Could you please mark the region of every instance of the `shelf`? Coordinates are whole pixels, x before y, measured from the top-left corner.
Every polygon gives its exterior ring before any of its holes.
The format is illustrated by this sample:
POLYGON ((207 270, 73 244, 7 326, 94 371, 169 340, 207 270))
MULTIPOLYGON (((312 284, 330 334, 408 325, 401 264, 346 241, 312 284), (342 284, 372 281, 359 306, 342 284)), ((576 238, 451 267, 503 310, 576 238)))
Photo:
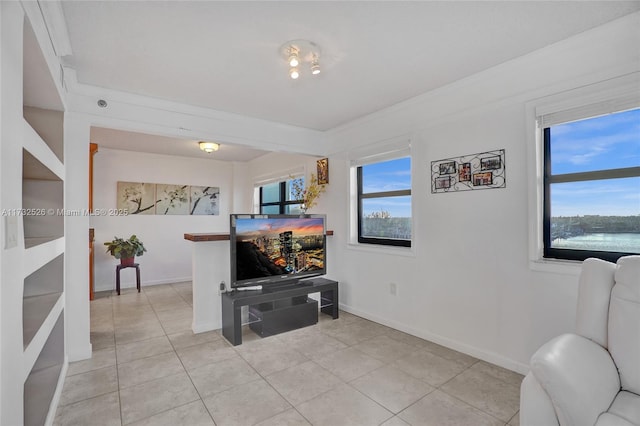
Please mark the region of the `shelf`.
POLYGON ((23 297, 23 348, 27 351, 36 335, 41 331, 46 331, 44 326, 46 321, 53 311, 54 306, 61 300, 61 293, 52 293, 35 296, 23 297))
POLYGON ((60 237, 56 238, 51 237, 47 238, 25 238, 25 242, 24 271, 24 276, 26 277, 34 272, 50 261, 54 259, 64 252, 65 244, 65 237, 60 237))
POLYGON ((30 238, 25 238, 25 249, 29 249, 36 246, 40 245, 45 244, 51 241, 54 241, 61 238, 62 237, 32 237, 30 238))
MULTIPOLYGON (((22 210, 23 226, 26 249, 36 244, 64 236, 64 215, 60 213, 64 206, 64 182, 60 177, 28 151, 23 148, 22 210)), ((58 162, 59 167, 62 164, 58 162)))
POLYGON ((24 425, 45 425, 53 397, 57 389, 64 360, 64 312, 59 312, 54 325, 40 352, 24 382, 24 425))
POLYGON ((48 174, 42 174, 42 170, 37 165, 33 166, 29 163, 25 173, 26 178, 43 179, 55 179, 64 180, 64 165, 47 144, 25 119, 23 127, 24 133, 23 147, 33 158, 33 159, 41 164, 53 174, 55 178, 48 174))
MULTIPOLYGON (((63 128, 64 122, 64 113, 60 110, 52 109, 46 109, 42 107, 25 106, 23 109, 23 116, 25 120, 55 155, 60 162, 64 162, 64 147, 63 138, 64 132, 63 128)), ((53 105, 47 105, 48 108, 53 107, 53 105)))

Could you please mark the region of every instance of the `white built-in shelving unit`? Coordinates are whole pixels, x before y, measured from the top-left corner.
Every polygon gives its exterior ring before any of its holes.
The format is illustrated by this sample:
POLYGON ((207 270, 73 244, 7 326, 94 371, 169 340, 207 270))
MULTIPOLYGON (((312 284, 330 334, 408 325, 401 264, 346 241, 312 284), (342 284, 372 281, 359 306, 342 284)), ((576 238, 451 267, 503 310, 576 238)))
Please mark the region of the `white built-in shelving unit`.
POLYGON ((25 118, 24 125, 22 191, 22 208, 27 213, 23 215, 22 226, 24 246, 24 265, 22 325, 24 357, 24 425, 44 424, 60 379, 64 358, 64 241, 64 165, 49 146, 25 118))
MULTIPOLYGON (((64 190, 65 168, 63 161, 63 111, 48 109, 40 106, 48 102, 37 100, 32 93, 24 98, 22 132, 22 180, 21 184, 22 212, 18 232, 22 234, 24 244, 18 249, 23 251, 22 304, 23 372, 23 419, 25 425, 43 425, 52 421, 56 392, 60 393, 65 361, 65 335, 64 312, 65 301, 64 256, 65 249, 64 208, 64 190)), ((28 80, 39 77, 45 81, 25 81, 25 84, 54 84, 51 76, 33 73, 33 61, 45 61, 29 21, 25 19, 23 44, 25 52, 23 79, 28 80)))

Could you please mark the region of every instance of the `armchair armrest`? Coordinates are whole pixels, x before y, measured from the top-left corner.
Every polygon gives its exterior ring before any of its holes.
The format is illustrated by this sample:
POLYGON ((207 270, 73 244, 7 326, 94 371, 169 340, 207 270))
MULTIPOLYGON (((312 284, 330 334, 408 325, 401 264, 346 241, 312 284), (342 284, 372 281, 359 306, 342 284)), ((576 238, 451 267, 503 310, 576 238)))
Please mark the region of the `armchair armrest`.
POLYGON ((559 423, 563 426, 579 426, 595 424, 599 415, 608 409, 620 389, 620 379, 615 365, 610 355, 603 347, 588 339, 574 334, 564 334, 551 340, 544 345, 531 357, 531 371, 550 398, 555 408, 559 423))
POLYGON ((521 426, 538 426, 542 425, 549 426, 559 426, 558 420, 556 415, 555 408, 549 396, 531 372, 525 376, 521 384, 520 399, 520 412, 519 417, 521 426))

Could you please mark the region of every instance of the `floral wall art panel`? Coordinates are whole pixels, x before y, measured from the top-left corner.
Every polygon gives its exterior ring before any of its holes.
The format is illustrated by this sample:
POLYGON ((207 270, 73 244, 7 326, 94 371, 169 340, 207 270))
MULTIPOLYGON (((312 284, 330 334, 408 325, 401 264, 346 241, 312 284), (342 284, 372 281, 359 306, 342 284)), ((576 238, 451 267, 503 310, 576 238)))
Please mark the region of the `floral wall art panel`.
POLYGON ((491 151, 435 161, 431 161, 431 193, 455 192, 482 189, 505 188, 506 182, 505 149, 491 151))
POLYGON ((156 199, 155 196, 156 184, 151 183, 129 182, 117 182, 117 209, 126 209, 129 215, 138 214, 142 214, 151 215, 155 214, 156 199))
POLYGON ((191 202, 190 207, 190 215, 219 215, 219 201, 220 191, 219 187, 205 186, 191 186, 190 189, 191 202))
POLYGON ((190 190, 188 185, 158 184, 156 186, 156 198, 157 202, 156 207, 156 214, 161 215, 190 215, 190 190))

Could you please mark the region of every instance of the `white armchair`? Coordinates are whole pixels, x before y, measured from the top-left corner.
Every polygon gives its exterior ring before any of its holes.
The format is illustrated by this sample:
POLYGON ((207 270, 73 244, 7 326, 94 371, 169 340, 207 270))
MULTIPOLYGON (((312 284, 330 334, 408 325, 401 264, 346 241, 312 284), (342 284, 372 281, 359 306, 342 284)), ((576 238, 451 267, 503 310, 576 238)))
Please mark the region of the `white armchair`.
POLYGON ((528 426, 640 426, 640 256, 628 256, 619 259, 616 264, 596 259, 584 260, 579 282, 576 332, 559 336, 544 344, 531 358, 530 371, 522 382, 520 405, 520 425, 528 426))

